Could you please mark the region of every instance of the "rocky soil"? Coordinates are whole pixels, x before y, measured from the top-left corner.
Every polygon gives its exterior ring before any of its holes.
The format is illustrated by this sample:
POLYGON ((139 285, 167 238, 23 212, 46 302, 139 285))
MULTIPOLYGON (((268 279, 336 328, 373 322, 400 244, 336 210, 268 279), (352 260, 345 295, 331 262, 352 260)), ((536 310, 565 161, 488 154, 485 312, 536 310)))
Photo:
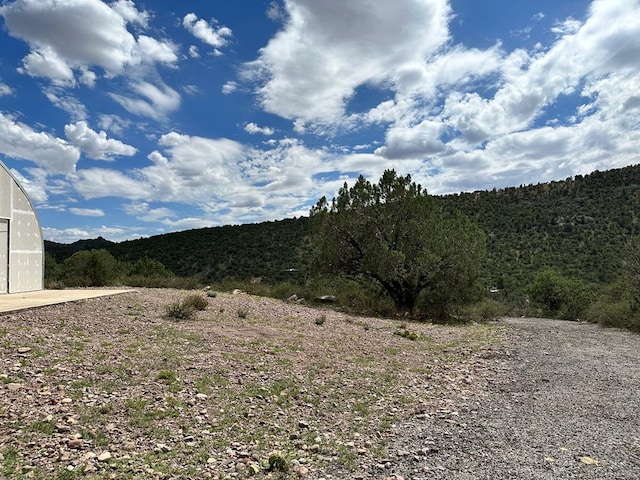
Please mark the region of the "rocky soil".
POLYGON ((167 307, 194 293, 174 290, 139 289, 131 293, 0 315, 0 477, 45 479, 106 478, 195 479, 203 478, 414 479, 536 478, 640 479, 639 376, 640 335, 581 324, 519 319, 492 324, 451 327, 354 316, 335 311, 246 295, 198 293, 207 300, 207 308, 188 321, 166 318, 167 307))

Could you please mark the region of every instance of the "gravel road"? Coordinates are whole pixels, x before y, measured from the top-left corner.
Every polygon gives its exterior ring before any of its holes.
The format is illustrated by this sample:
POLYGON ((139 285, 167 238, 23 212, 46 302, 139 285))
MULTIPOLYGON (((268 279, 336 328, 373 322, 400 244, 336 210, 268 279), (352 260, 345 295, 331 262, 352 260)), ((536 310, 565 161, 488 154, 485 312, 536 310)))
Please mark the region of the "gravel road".
POLYGON ((470 399, 460 410, 414 419, 399 427, 397 439, 389 452, 395 455, 392 478, 421 480, 482 479, 640 479, 640 335, 616 329, 604 329, 591 324, 524 318, 510 318, 502 321, 507 330, 503 349, 493 352, 495 374, 487 384, 485 397, 470 399))

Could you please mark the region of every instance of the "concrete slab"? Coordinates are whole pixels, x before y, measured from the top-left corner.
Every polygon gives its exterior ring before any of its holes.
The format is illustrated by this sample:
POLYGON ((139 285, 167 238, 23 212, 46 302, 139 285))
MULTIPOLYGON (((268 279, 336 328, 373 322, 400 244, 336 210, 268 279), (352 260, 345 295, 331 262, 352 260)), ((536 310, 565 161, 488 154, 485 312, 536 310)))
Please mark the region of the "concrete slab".
POLYGON ((30 292, 26 292, 11 294, 4 294, 0 295, 0 313, 4 313, 14 311, 80 300, 105 296, 120 294, 135 291, 130 289, 111 290, 103 289, 69 289, 67 290, 45 290, 30 292))

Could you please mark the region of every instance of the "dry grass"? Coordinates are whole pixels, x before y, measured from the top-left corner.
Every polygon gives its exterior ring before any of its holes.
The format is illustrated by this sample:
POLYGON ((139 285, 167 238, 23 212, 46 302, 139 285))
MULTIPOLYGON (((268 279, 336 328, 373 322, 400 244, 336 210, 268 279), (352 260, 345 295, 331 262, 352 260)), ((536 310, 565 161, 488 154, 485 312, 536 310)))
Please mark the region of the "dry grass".
POLYGON ((450 407, 480 392, 485 382, 483 351, 500 340, 501 329, 486 325, 447 327, 419 324, 402 325, 414 340, 397 334, 400 321, 357 317, 258 297, 224 294, 206 297, 207 309, 195 312, 192 320, 174 321, 166 316, 167 305, 182 301, 191 291, 139 289, 134 293, 0 315, 0 478, 70 479, 75 478, 253 478, 346 478, 386 458, 386 447, 400 421, 413 415, 450 407))

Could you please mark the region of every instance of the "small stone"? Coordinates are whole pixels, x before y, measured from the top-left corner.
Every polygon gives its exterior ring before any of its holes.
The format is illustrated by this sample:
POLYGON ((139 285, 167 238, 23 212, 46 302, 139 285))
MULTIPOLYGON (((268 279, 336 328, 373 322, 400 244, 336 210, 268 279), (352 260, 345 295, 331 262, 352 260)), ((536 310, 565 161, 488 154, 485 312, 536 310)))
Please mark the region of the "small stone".
POLYGON ((137 447, 136 446, 135 442, 131 441, 127 441, 123 443, 122 447, 126 450, 133 450, 137 447))
POLYGON ((97 460, 101 462, 105 462, 111 459, 112 458, 112 454, 110 452, 106 451, 97 456, 97 460))
POLYGON ((22 386, 21 384, 17 383, 8 383, 7 385, 6 383, 6 388, 10 391, 15 391, 19 390, 22 386))
POLYGON ((318 444, 314 444, 309 447, 309 451, 313 453, 318 453, 320 450, 320 445, 318 444))
POLYGON ((310 426, 309 423, 303 420, 300 420, 298 423, 299 428, 307 429, 310 426))
POLYGON ((73 401, 72 399, 67 397, 68 398, 63 398, 61 401, 61 402, 66 404, 74 402, 73 401))
POLYGON ((29 352, 30 350, 31 352, 31 348, 27 347, 19 347, 17 350, 18 353, 20 354, 24 354, 29 352))
POLYGON ((296 472, 298 476, 298 477, 302 478, 307 476, 309 474, 309 470, 308 468, 304 466, 301 466, 297 468, 296 472))
POLYGON ((198 393, 197 395, 196 393, 196 398, 202 400, 207 399, 208 397, 207 395, 202 393, 198 393))
POLYGON ((70 439, 67 443, 67 447, 73 449, 81 449, 84 445, 84 441, 80 438, 72 438, 74 439, 70 439))

